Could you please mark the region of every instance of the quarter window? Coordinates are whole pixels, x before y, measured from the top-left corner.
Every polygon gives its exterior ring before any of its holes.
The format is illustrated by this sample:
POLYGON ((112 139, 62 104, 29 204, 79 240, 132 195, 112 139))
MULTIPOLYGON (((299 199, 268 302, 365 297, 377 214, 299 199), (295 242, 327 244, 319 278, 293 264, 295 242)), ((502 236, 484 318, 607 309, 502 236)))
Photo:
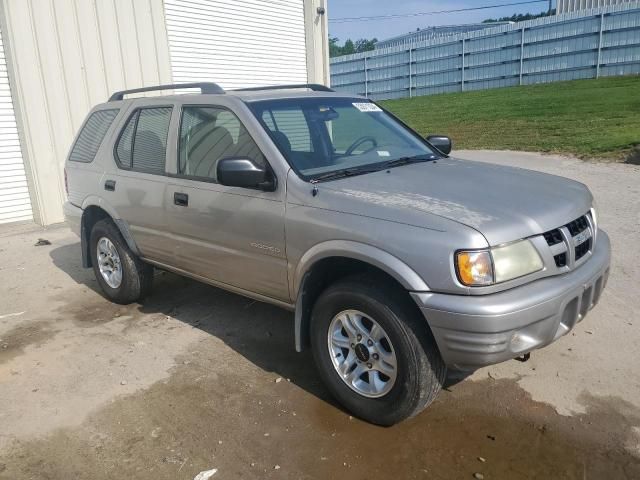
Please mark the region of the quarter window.
POLYGON ((179 158, 179 173, 186 176, 197 177, 217 182, 217 162, 224 158, 248 158, 258 165, 265 165, 265 160, 261 152, 239 119, 231 111, 221 108, 191 106, 183 109, 180 133, 179 158))
POLYGON ((93 161, 108 129, 119 112, 119 109, 109 109, 94 112, 89 116, 78 136, 76 141, 71 150, 69 157, 70 161, 89 163, 93 161))
POLYGON ((116 148, 116 153, 118 161, 122 167, 140 171, 159 174, 165 171, 166 150, 167 138, 171 116, 172 107, 158 107, 156 108, 141 108, 132 115, 122 132, 116 148))

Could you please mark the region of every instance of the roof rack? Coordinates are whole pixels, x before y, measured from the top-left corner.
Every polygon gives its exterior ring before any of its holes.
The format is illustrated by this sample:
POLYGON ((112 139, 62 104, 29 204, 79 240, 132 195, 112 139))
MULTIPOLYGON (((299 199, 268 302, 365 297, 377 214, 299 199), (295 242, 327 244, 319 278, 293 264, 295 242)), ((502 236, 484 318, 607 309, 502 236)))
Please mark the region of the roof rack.
POLYGON ((110 96, 109 101, 114 101, 123 100, 125 94, 139 93, 152 91, 181 89, 192 88, 200 88, 202 94, 222 94, 226 93, 224 89, 215 83, 209 82, 198 82, 194 83, 170 84, 124 90, 115 92, 110 96))
POLYGON ((311 83, 309 84, 299 84, 279 85, 273 86, 253 87, 236 89, 233 91, 258 91, 269 90, 292 89, 298 89, 307 88, 314 91, 334 92, 334 90, 324 85, 311 83))

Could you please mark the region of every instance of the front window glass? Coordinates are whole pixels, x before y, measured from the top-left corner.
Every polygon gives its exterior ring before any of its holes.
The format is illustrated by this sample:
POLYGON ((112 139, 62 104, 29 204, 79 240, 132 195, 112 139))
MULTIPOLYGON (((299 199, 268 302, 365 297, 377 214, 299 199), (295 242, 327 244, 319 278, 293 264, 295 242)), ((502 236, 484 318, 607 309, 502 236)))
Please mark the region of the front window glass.
POLYGON ((264 166, 265 162, 261 152, 243 125, 235 114, 223 108, 204 106, 185 107, 183 111, 180 132, 179 157, 179 173, 183 175, 202 178, 210 181, 217 182, 217 165, 220 160, 226 158, 250 158, 254 163, 264 166))
POLYGON ((427 160, 437 158, 437 154, 422 140, 373 103, 362 99, 332 98, 304 98, 253 102, 250 106, 291 166, 305 179, 327 177, 334 173, 363 173, 386 167, 393 161, 427 160))

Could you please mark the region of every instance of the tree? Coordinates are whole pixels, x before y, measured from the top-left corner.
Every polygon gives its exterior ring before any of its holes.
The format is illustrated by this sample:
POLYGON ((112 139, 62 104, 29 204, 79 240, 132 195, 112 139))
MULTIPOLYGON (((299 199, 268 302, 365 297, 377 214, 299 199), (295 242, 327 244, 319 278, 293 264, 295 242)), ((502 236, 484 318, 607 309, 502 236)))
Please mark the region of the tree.
POLYGON ((342 55, 342 47, 338 45, 339 39, 338 37, 329 37, 328 41, 329 45, 329 55, 330 57, 334 57, 342 55))
POLYGON ((370 39, 360 39, 354 42, 350 39, 346 40, 343 46, 339 45, 339 38, 330 36, 328 39, 329 47, 329 53, 330 57, 334 57, 356 53, 362 53, 362 52, 374 50, 377 42, 377 38, 370 39))
POLYGON ((355 42, 355 50, 357 53, 361 53, 366 51, 370 51, 375 49, 375 45, 378 41, 377 38, 374 38, 370 40, 364 39, 360 39, 355 42))
POLYGON ((552 8, 551 12, 546 11, 538 14, 533 14, 529 13, 523 14, 515 14, 509 17, 502 17, 498 19, 485 19, 482 23, 507 22, 518 22, 522 21, 531 20, 537 18, 545 17, 551 15, 555 15, 556 10, 552 8))
POLYGON ((344 46, 342 48, 342 55, 347 55, 355 53, 355 48, 354 43, 351 39, 347 39, 345 42, 344 46))

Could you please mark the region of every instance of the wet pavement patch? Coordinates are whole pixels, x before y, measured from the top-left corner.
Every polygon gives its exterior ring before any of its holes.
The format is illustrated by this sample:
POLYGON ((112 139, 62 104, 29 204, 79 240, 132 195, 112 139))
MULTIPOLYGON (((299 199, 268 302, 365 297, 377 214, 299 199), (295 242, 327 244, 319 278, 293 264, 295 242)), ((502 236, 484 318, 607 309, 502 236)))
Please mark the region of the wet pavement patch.
POLYGON ((582 478, 640 479, 640 459, 626 449, 633 440, 633 427, 640 425, 640 412, 634 407, 616 398, 582 397, 587 413, 570 417, 560 416, 550 406, 534 401, 512 380, 465 381, 451 387, 424 413, 395 427, 381 428, 359 421, 336 407, 329 399, 306 355, 296 357, 300 363, 290 381, 274 382, 274 377, 254 364, 215 348, 216 339, 210 338, 198 343, 197 350, 180 359, 170 378, 134 395, 123 396, 94 414, 79 428, 57 430, 46 438, 17 442, 0 456, 4 471, 0 471, 0 479, 50 478, 57 479, 81 478, 192 479, 198 472, 217 467, 219 478, 369 478, 436 479, 471 478, 478 472, 485 478, 582 478), (297 383, 300 378, 310 379, 303 389, 297 383))
MULTIPOLYGON (((72 302, 65 302, 63 306, 57 309, 55 313, 58 317, 72 320, 76 326, 86 328, 93 328, 110 322, 135 310, 135 305, 124 307, 107 301, 103 298, 90 293, 92 299, 77 298, 72 302)), ((61 300, 65 298, 61 296, 57 298, 61 300)))
POLYGON ((4 333, 0 333, 0 364, 4 364, 10 360, 23 354, 26 347, 31 345, 36 346, 41 345, 56 334, 56 333, 47 322, 35 322, 29 323, 21 324, 9 330, 4 333))

